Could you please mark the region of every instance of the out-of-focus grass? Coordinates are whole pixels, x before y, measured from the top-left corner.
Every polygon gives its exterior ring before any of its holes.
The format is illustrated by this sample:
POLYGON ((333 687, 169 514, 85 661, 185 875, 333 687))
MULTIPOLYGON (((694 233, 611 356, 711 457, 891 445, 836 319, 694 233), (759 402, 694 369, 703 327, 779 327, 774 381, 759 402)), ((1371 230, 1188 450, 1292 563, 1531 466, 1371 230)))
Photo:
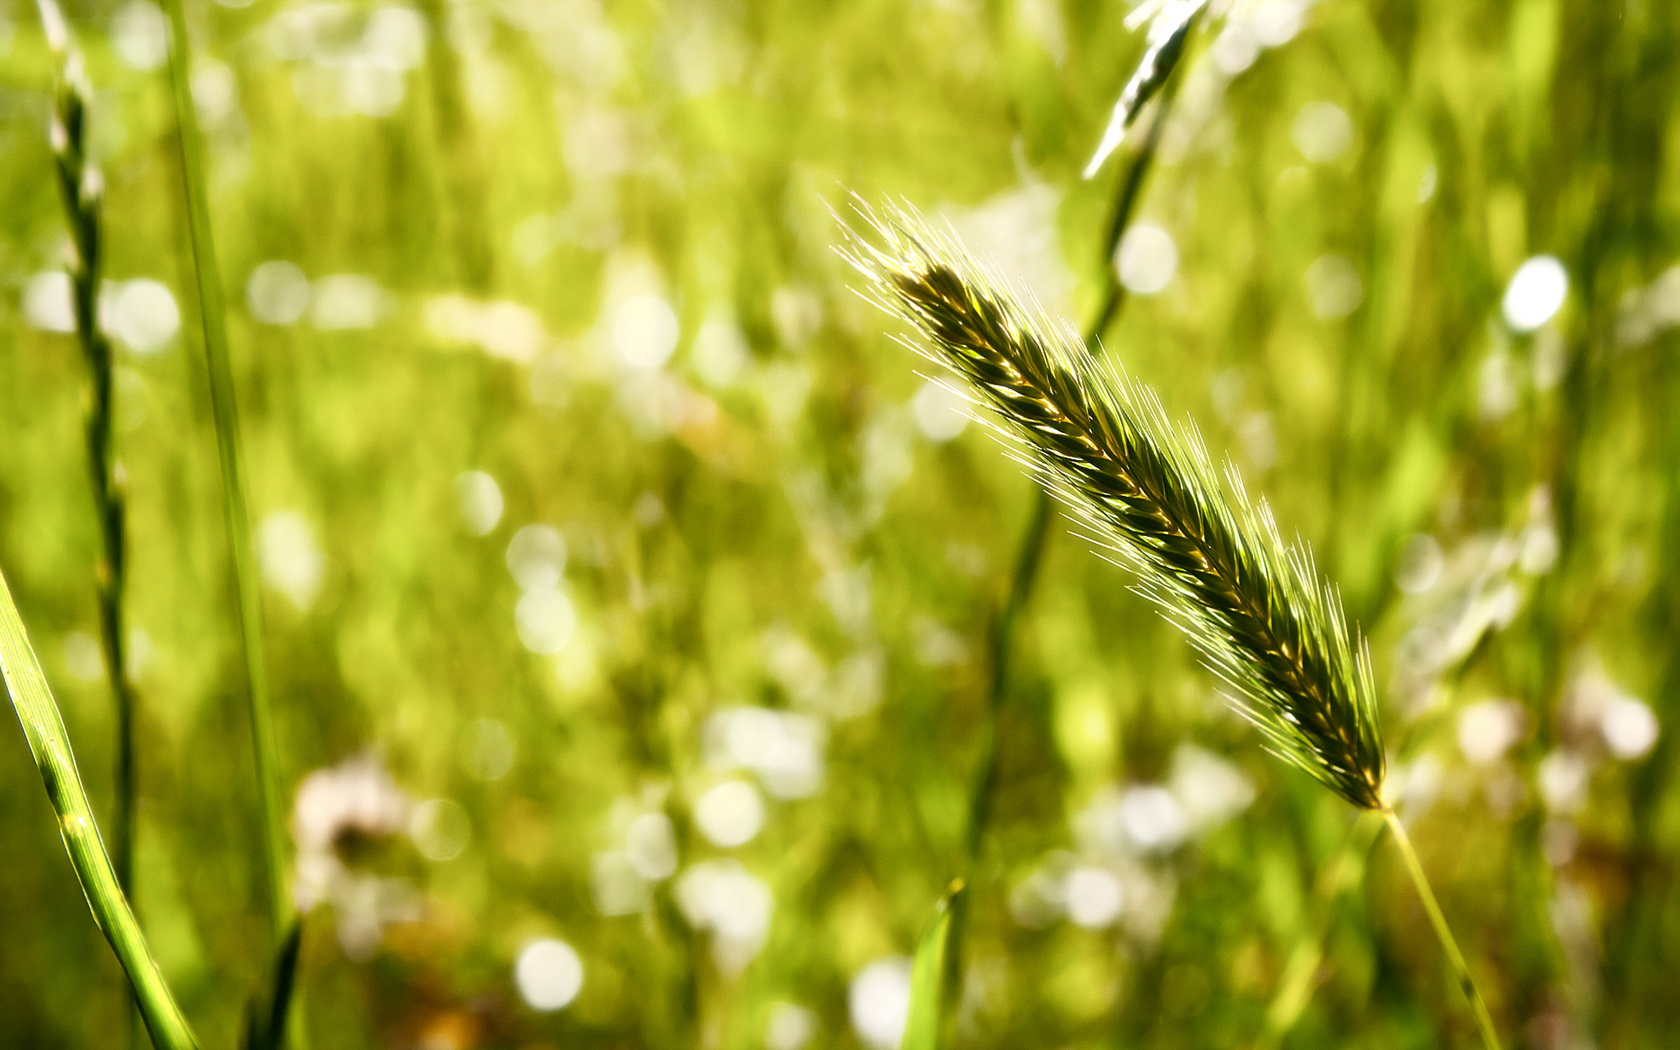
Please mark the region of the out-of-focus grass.
MULTIPOLYGON (((1061 314, 1087 318, 1104 285, 1092 266, 1123 164, 1088 183, 1077 178, 1145 44, 1118 6, 1078 3, 293 3, 187 4, 249 475, 298 882, 317 907, 302 958, 312 1046, 854 1046, 889 1040, 930 904, 960 871, 986 683, 984 644, 1035 496, 980 427, 957 425, 834 257, 831 207, 848 189, 936 210, 1061 314)), ((1313 548, 1372 642, 1399 806, 1510 1045, 1661 1047, 1680 933, 1673 741, 1680 424, 1675 423, 1680 12, 1661 4, 1266 2, 1205 22, 1122 261, 1131 292, 1106 348, 1202 428, 1313 548), (1568 278, 1561 308, 1527 332, 1523 306, 1545 305, 1543 255, 1568 278)), ((1348 839, 1349 810, 1258 753, 1193 657, 1111 568, 1056 540, 1021 625, 984 866, 972 881, 953 1046, 1228 1046, 1253 1042, 1302 937, 1326 931, 1314 990, 1284 1046, 1431 1047, 1474 1037, 1393 848, 1379 843, 1355 889, 1327 901, 1315 888, 1348 839)), ((130 513, 132 659, 147 701, 139 730, 138 912, 160 963, 206 1045, 230 1046, 268 952, 253 771, 157 8, 144 1, 67 6, 90 60, 93 150, 108 179, 104 214, 130 513)), ((53 311, 64 236, 46 137, 52 67, 30 8, 0 6, 0 270, 0 556, 105 819, 111 707, 98 668, 94 524, 79 432, 81 360, 53 311)), ((96 1046, 124 1029, 121 977, 85 911, 21 735, 0 732, 0 1043, 96 1046)))

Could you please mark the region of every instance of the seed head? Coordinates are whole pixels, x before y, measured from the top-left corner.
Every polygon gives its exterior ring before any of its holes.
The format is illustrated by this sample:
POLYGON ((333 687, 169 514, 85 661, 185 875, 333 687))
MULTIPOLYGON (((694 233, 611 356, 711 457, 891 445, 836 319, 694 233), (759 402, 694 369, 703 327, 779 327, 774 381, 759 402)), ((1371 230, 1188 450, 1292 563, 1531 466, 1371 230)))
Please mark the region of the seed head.
POLYGON ((1093 357, 1070 326, 1025 305, 949 236, 935 232, 904 208, 878 214, 862 204, 846 256, 867 279, 872 298, 913 325, 921 337, 908 345, 963 379, 972 403, 984 405, 1022 464, 1072 511, 1095 543, 1137 573, 1139 590, 1157 604, 1233 691, 1233 704, 1261 730, 1270 749, 1361 808, 1381 809, 1384 763, 1367 651, 1346 622, 1337 594, 1321 581, 1304 546, 1283 543, 1268 506, 1249 502, 1232 467, 1222 484, 1194 427, 1170 424, 1153 392, 1093 357))

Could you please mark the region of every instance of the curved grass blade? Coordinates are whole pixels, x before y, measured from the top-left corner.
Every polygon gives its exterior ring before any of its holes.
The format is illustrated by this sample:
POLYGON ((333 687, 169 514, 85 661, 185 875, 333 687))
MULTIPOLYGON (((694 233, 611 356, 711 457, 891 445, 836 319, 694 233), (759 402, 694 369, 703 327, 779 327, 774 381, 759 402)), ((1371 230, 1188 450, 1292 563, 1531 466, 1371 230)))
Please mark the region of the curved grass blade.
POLYGON ((125 970, 153 1045, 160 1050, 196 1050, 197 1042, 155 962, 118 880, 94 818, 59 710, 51 694, 5 580, 0 573, 0 673, 57 816, 62 839, 95 920, 125 970))
POLYGON ((901 1050, 937 1050, 943 1044, 944 1006, 952 959, 953 927, 957 925, 966 902, 964 882, 956 880, 938 904, 933 918, 923 932, 913 960, 910 1009, 901 1050))
POLYGON ((266 1000, 252 999, 247 1005, 245 1038, 243 1046, 246 1050, 279 1050, 284 1044, 287 1019, 294 992, 297 967, 301 949, 304 920, 301 915, 291 926, 277 953, 272 981, 266 1000))
POLYGON ((1145 104, 1155 97, 1168 82, 1181 56, 1190 33, 1207 0, 1169 0, 1152 22, 1147 50, 1117 101, 1099 145, 1082 173, 1084 179, 1092 179, 1123 141, 1145 104))

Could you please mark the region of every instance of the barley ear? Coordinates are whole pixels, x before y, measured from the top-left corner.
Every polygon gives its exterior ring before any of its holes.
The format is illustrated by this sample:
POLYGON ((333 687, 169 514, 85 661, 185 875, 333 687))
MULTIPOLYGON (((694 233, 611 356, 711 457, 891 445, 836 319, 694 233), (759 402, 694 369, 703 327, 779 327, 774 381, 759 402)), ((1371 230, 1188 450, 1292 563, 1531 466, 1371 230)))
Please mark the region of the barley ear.
POLYGON ((1381 809, 1384 763, 1370 667, 1363 642, 1347 623, 1336 592, 1320 580, 1305 547, 1284 544, 1267 506, 1249 502, 1231 469, 1222 482, 1194 428, 1170 424, 1153 392, 1089 353, 1076 332, 1016 295, 957 245, 901 207, 878 212, 860 203, 847 257, 866 278, 871 296, 918 331, 911 346, 964 381, 971 401, 990 409, 989 421, 1035 478, 1066 505, 1097 545, 1136 573, 1138 586, 1187 637, 1230 688, 1234 705, 1260 730, 1271 750, 1362 809, 1381 809))

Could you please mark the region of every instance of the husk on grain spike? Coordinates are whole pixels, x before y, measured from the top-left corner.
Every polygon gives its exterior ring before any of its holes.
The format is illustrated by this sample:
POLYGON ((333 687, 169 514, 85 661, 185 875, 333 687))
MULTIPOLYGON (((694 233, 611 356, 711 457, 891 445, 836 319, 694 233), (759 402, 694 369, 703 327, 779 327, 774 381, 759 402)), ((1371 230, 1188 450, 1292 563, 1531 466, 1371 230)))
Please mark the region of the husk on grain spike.
POLYGON ((1267 506, 1250 504, 1234 474, 1222 485, 1194 428, 1172 426, 1153 393, 1092 356, 1069 326, 1023 306, 960 247, 900 208, 881 215, 860 204, 857 208, 864 230, 855 235, 847 257, 867 277, 880 304, 909 321, 924 338, 914 348, 966 379, 971 399, 994 409, 993 426, 1010 438, 1019 458, 1094 534, 1094 540, 1138 573, 1140 590, 1160 605, 1234 691, 1233 702, 1264 734, 1270 749, 1362 809, 1381 809, 1384 765, 1368 657, 1341 611, 1339 599, 1318 577, 1306 549, 1283 543, 1267 506))

